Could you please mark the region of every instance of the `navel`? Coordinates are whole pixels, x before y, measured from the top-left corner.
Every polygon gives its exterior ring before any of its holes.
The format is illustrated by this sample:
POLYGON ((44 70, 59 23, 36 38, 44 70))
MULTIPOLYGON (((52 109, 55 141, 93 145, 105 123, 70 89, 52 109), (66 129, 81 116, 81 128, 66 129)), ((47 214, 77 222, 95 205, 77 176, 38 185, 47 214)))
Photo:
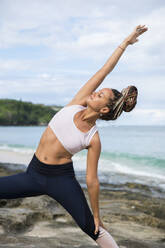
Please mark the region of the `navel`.
POLYGON ((45 162, 47 159, 47 157, 44 157, 45 162))

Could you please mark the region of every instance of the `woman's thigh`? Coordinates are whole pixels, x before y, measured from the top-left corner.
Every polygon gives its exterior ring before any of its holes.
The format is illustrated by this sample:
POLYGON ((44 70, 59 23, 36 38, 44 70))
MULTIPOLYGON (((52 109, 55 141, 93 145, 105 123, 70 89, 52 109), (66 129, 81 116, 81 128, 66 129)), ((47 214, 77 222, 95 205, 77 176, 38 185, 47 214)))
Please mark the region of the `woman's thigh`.
POLYGON ((13 199, 17 198, 34 196, 41 195, 43 194, 42 187, 39 185, 34 177, 34 173, 28 171, 25 172, 19 173, 12 175, 8 176, 0 177, 0 199, 13 199))
POLYGON ((96 240, 99 234, 100 233, 94 234, 95 227, 93 215, 90 209, 84 193, 80 185, 75 176, 59 176, 57 177, 50 177, 47 182, 47 194, 51 197, 58 201, 70 214, 81 229, 93 239, 96 240))

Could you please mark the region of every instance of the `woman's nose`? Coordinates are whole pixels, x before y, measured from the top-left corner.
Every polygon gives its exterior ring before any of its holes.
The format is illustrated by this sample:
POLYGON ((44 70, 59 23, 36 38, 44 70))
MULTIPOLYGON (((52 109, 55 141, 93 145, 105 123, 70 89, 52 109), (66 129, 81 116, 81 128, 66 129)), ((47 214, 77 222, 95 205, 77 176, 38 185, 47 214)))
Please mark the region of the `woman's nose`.
POLYGON ((97 97, 99 93, 97 92, 93 92, 92 95, 94 98, 97 97))

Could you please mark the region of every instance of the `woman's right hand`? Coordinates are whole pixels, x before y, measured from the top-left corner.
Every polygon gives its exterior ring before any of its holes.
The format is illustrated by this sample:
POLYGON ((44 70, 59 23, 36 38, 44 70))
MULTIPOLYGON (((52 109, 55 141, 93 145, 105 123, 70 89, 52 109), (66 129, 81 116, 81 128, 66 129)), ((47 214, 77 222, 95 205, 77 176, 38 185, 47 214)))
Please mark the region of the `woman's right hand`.
POLYGON ((104 229, 108 231, 105 227, 103 223, 100 218, 96 217, 94 217, 95 229, 94 233, 95 233, 96 235, 99 230, 99 226, 103 227, 104 229))
POLYGON ((145 25, 140 25, 136 26, 136 27, 133 31, 125 40, 129 46, 130 43, 131 45, 135 43, 135 42, 139 42, 138 41, 137 37, 139 36, 148 30, 147 26, 146 28, 145 25))

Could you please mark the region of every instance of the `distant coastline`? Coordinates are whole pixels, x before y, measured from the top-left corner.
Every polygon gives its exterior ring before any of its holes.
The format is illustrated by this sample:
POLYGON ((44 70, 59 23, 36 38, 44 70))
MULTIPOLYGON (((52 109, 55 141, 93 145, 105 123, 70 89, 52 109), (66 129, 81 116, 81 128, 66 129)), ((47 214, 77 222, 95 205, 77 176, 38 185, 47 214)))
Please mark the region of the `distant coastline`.
POLYGON ((0 99, 0 126, 43 126, 47 125, 50 120, 63 106, 53 105, 35 104, 31 102, 26 102, 21 100, 7 99, 0 99))

